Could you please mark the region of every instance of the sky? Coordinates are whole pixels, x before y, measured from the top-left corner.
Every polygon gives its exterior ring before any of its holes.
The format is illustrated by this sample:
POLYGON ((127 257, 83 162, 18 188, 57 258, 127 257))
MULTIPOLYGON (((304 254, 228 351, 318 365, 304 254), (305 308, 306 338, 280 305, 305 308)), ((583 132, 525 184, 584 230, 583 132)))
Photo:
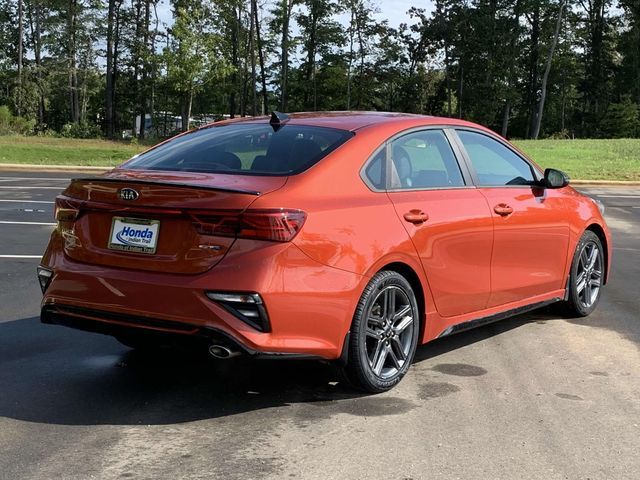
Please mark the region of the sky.
MULTIPOLYGON (((377 7, 380 12, 374 16, 379 19, 388 19, 390 27, 398 27, 400 23, 409 21, 406 12, 413 6, 427 9, 428 12, 433 9, 431 0, 374 0, 373 2, 377 7)), ((168 24, 172 24, 172 18, 169 0, 161 0, 158 6, 158 14, 160 21, 168 24)))
POLYGON ((381 19, 388 19, 390 27, 397 27, 401 22, 409 23, 409 19, 406 13, 412 6, 425 9, 429 12, 433 10, 433 5, 431 1, 427 0, 379 0, 375 2, 378 6, 381 14, 375 15, 381 19))

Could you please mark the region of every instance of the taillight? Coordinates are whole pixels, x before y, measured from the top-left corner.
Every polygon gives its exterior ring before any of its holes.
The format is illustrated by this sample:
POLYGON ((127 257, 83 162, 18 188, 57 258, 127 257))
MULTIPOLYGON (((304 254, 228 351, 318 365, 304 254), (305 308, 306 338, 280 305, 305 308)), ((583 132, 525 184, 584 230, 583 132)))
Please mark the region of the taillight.
POLYGON ((224 212, 224 213, 213 212, 211 213, 193 213, 192 215, 194 227, 199 234, 204 235, 230 237, 236 237, 239 225, 239 218, 238 214, 224 212))
POLYGON ((251 210, 244 213, 241 217, 241 223, 238 235, 241 238, 245 238, 283 242, 291 241, 295 237, 302 227, 306 219, 306 214, 299 210, 251 210))
POLYGON ((248 210, 243 213, 235 215, 228 213, 217 213, 193 214, 194 226, 197 232, 203 235, 221 236, 281 242, 287 242, 292 240, 300 230, 306 219, 305 211, 286 209, 264 209, 262 210, 248 210))
POLYGON ((79 208, 80 202, 75 201, 64 197, 57 197, 56 199, 54 216, 59 228, 60 227, 69 227, 76 219, 79 213, 79 208))

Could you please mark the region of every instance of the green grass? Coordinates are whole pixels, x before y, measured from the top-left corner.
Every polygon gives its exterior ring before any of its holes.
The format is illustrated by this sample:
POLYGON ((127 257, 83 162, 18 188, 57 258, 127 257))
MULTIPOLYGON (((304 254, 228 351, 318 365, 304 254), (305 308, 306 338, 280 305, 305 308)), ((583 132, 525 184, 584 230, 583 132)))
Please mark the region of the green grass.
MULTIPOLYGON (((597 180, 633 180, 640 181, 640 139, 625 139, 605 140, 581 139, 579 140, 517 140, 515 144, 543 167, 554 167, 565 171, 574 179, 597 180)), ((12 136, 0 136, 0 163, 72 165, 114 166, 147 148, 147 146, 101 140, 84 140, 60 138, 12 136)))
POLYGON ((32 164, 45 165, 78 165, 101 166, 115 166, 149 147, 146 146, 103 140, 87 140, 45 137, 5 136, 0 136, 0 163, 32 164))
POLYGON ((640 139, 614 139, 610 140, 598 139, 579 139, 577 140, 521 140, 512 142, 528 155, 542 167, 553 167, 567 172, 572 179, 597 180, 629 180, 640 181, 640 139))

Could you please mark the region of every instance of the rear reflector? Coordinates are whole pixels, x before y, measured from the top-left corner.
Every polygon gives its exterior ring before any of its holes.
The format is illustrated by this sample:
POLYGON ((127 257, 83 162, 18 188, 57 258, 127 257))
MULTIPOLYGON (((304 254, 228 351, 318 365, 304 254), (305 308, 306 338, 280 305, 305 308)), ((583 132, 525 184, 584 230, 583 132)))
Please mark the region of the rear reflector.
POLYGON ((38 280, 43 294, 45 292, 52 278, 53 274, 52 270, 38 265, 37 272, 38 280))
POLYGON ((236 237, 240 238, 282 242, 287 242, 292 240, 300 230, 306 219, 306 214, 300 210, 280 209, 266 209, 264 210, 249 210, 237 215, 225 212, 217 213, 198 213, 192 214, 194 221, 194 226, 199 234, 206 235, 236 237))
POLYGON ((266 332, 270 331, 269 319, 261 297, 256 293, 243 293, 215 292, 209 291, 205 293, 207 297, 220 305, 233 315, 259 331, 266 332))

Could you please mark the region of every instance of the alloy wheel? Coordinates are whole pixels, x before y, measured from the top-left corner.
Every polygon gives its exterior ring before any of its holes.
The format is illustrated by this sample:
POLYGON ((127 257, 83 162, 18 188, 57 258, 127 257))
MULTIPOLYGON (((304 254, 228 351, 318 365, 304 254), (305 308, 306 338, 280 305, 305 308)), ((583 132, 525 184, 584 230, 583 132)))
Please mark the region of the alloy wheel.
POLYGON ((589 308, 597 301, 602 281, 602 255, 599 247, 595 242, 591 241, 586 243, 583 247, 579 257, 576 280, 576 290, 579 302, 585 308, 589 308))
POLYGON ((394 285, 388 285, 380 291, 372 303, 366 318, 366 340, 365 344, 370 368, 376 376, 385 379, 391 378, 399 372, 405 364, 411 351, 415 325, 415 314, 408 296, 402 289, 394 285))

